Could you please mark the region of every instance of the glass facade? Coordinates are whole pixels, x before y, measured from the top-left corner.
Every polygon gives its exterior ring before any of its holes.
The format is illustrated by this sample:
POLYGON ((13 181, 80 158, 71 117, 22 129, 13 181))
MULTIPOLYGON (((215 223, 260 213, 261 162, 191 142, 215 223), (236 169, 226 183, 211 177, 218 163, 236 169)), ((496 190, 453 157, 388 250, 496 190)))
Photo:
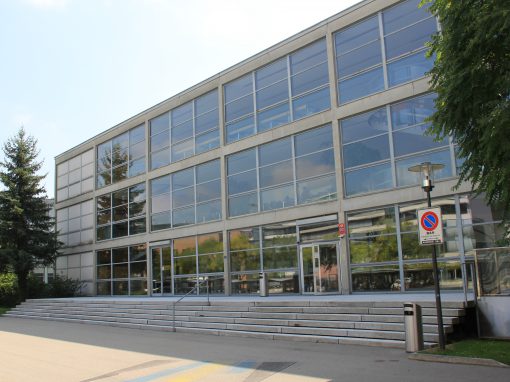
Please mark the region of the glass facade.
POLYGON ((152 170, 197 154, 210 150, 219 146, 218 91, 214 90, 153 119, 149 120, 150 132, 150 166, 152 170))
POLYGON ((106 186, 140 174, 145 173, 145 158, 146 154, 145 125, 141 125, 97 146, 97 173, 96 184, 98 189, 106 186))
POLYGON ((325 110, 330 108, 329 80, 327 64, 326 41, 322 39, 287 56, 273 62, 266 66, 229 83, 224 86, 225 120, 225 134, 227 143, 233 142, 325 110))
POLYGON ((141 183, 134 186, 100 196, 96 200, 96 237, 98 241, 133 235, 146 232, 146 200, 145 183, 141 183))
POLYGON ((428 4, 418 8, 420 0, 408 0, 383 11, 356 24, 334 34, 336 58, 336 70, 338 85, 338 101, 340 105, 422 77, 432 68, 433 60, 425 57, 426 49, 425 43, 431 40, 431 35, 437 32, 437 21, 428 11, 428 4))
POLYGON ((56 194, 57 202, 61 202, 65 200, 94 190, 94 154, 93 150, 89 150, 80 155, 78 155, 67 161, 58 164, 56 170, 57 177, 56 184, 56 194))
POLYGON ((332 141, 332 127, 328 125, 307 132, 278 140, 227 157, 227 176, 229 216, 236 216, 265 211, 291 207, 298 205, 336 199, 336 189, 335 164, 332 141))
POLYGON ((93 200, 89 200, 69 207, 57 210, 56 223, 57 221, 56 227, 58 234, 58 240, 62 242, 64 246, 74 246, 82 244, 89 244, 93 242, 94 234, 94 209, 93 200))

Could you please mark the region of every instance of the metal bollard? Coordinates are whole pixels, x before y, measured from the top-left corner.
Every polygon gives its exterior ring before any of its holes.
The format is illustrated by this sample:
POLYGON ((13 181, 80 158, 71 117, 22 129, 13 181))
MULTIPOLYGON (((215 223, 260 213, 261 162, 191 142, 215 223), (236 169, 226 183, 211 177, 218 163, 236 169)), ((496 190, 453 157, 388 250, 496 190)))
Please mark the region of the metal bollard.
POLYGON ((415 352, 423 350, 424 346, 421 307, 414 303, 404 303, 404 316, 405 332, 406 352, 415 352))
POLYGON ((261 297, 267 297, 268 295, 269 286, 268 283, 267 274, 263 272, 259 272, 259 292, 261 297))

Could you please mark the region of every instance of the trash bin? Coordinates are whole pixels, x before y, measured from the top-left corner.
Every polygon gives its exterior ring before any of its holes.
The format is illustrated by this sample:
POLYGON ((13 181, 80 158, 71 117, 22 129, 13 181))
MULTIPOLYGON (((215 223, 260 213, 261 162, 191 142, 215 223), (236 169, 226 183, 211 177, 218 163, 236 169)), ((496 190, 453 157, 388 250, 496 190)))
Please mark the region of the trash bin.
POLYGON ((268 283, 267 274, 263 272, 259 272, 259 288, 260 296, 263 297, 267 297, 268 295, 268 288, 269 290, 268 283))
POLYGON ((424 348, 422 319, 421 307, 414 303, 404 303, 404 314, 405 334, 406 352, 416 352, 424 348))

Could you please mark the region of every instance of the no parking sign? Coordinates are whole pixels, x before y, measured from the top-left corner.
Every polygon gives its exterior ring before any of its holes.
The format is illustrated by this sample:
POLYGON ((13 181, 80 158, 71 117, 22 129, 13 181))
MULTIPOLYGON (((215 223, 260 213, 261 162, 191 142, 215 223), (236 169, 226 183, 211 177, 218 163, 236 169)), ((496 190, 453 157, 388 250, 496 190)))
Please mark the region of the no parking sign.
POLYGON ((419 236, 420 245, 425 245, 440 244, 444 242, 443 233, 442 219, 441 212, 440 208, 427 208, 429 209, 418 210, 418 214, 419 236))

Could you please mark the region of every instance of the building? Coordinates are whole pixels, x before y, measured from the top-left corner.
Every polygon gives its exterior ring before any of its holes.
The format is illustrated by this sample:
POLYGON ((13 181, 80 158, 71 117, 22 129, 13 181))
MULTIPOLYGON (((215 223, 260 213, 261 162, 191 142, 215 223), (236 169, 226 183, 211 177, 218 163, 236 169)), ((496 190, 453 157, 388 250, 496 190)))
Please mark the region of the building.
POLYGON ((442 208, 446 240, 438 252, 442 288, 460 291, 470 288, 471 262, 475 249, 496 247, 501 236, 497 224, 499 214, 469 194, 470 184, 453 191, 459 163, 452 139, 436 142, 424 133, 427 127, 425 120, 435 109, 426 74, 433 62, 425 58, 425 43, 438 29, 438 21, 423 8, 417 8, 419 0, 366 0, 142 112, 56 157, 56 198, 57 228, 66 247, 56 264, 57 273, 86 282, 85 295, 148 295, 185 294, 200 278, 208 277, 211 294, 230 295, 258 293, 260 271, 268 273, 270 294, 292 293, 297 294, 432 291, 431 248, 418 246, 416 210, 427 204, 417 176, 407 169, 426 160, 446 166, 436 174, 433 204, 442 208), (340 239, 337 226, 345 223, 347 234, 340 239))

